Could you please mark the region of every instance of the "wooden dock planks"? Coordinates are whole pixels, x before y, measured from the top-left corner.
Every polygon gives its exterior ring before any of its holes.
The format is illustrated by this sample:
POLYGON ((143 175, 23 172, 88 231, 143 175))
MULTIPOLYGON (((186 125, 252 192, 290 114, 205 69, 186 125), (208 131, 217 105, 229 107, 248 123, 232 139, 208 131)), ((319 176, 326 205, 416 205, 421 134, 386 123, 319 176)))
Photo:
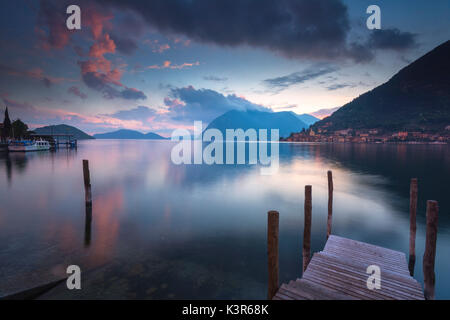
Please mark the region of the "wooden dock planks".
POLYGON ((315 253, 301 279, 294 280, 282 285, 272 299, 277 300, 351 300, 355 299, 362 300, 423 300, 424 296, 421 286, 414 278, 410 276, 405 254, 389 249, 337 236, 330 235, 323 251, 315 253), (370 290, 367 286, 367 280, 370 275, 366 271, 369 265, 376 265, 380 267, 381 273, 381 288, 370 290))

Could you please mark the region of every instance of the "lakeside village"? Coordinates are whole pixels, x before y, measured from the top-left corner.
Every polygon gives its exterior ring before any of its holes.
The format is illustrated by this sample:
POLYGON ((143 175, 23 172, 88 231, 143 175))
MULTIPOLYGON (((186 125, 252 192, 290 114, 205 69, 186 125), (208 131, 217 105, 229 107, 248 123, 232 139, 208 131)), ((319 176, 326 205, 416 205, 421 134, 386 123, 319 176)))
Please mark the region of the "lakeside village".
POLYGON ((280 139, 280 141, 289 142, 317 142, 340 143, 403 143, 412 144, 421 143, 442 144, 446 144, 450 142, 450 124, 445 129, 438 132, 425 130, 403 131, 394 131, 380 128, 366 129, 354 129, 350 128, 342 130, 337 130, 333 131, 323 127, 312 129, 314 128, 305 129, 301 132, 297 133, 292 133, 289 137, 280 139))

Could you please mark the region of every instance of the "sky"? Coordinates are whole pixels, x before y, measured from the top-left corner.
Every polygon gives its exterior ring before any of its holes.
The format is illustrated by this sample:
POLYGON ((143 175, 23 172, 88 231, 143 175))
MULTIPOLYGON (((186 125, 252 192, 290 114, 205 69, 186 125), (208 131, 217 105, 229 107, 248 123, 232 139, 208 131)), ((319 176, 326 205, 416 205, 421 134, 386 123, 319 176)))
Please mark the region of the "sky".
POLYGON ((146 1, 96 0, 17 0, 0 2, 0 112, 7 106, 12 119, 20 118, 32 128, 63 123, 75 126, 90 134, 108 132, 123 128, 169 136, 175 128, 191 129, 196 120, 206 123, 229 110, 291 111, 300 114, 307 113, 322 117, 367 91, 385 82, 402 68, 440 44, 450 39, 450 0, 398 0, 380 1, 352 0, 150 0, 146 1), (74 3, 81 8, 81 30, 68 30, 66 8, 74 3), (377 4, 381 10, 381 30, 368 30, 366 8, 377 4))

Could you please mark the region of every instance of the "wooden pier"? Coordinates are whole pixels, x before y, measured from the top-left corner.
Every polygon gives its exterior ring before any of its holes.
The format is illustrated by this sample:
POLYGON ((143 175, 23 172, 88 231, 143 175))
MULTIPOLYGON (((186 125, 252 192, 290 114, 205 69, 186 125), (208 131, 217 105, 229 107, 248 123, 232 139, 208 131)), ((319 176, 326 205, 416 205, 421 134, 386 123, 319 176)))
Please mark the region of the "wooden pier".
POLYGON ((413 277, 415 256, 416 218, 417 203, 417 179, 411 179, 411 200, 410 212, 411 218, 409 264, 404 253, 370 244, 349 239, 331 234, 332 198, 333 186, 331 173, 329 170, 328 175, 329 196, 327 230, 327 240, 323 250, 314 254, 310 260, 311 226, 311 213, 312 209, 311 186, 305 186, 305 191, 303 253, 303 276, 299 279, 293 280, 279 286, 278 275, 279 271, 278 260, 278 237, 279 213, 275 211, 268 211, 268 298, 275 300, 415 300, 434 299, 434 288, 435 282, 434 265, 436 249, 438 206, 437 201, 427 201, 427 213, 426 247, 423 259, 424 289, 413 277))
POLYGON ((387 299, 414 300, 423 300, 424 296, 421 286, 415 279, 410 276, 405 254, 400 252, 336 236, 330 235, 323 251, 314 254, 301 278, 282 285, 272 299, 277 300, 343 300, 383 300, 387 299), (381 289, 368 289, 367 282, 371 273, 367 273, 367 268, 372 265, 380 266, 381 289))

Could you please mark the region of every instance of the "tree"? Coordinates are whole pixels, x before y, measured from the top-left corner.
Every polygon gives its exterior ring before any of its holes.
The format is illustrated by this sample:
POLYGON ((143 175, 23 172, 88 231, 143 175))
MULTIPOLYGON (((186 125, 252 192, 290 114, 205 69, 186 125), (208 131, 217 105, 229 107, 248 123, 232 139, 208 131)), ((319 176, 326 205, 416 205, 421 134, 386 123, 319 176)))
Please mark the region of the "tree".
POLYGON ((12 124, 12 128, 14 136, 15 137, 23 137, 27 134, 28 130, 28 126, 23 122, 20 119, 16 119, 12 124))
POLYGON ((12 136, 12 127, 11 122, 9 117, 8 108, 6 108, 4 118, 3 125, 3 129, 1 133, 2 137, 3 138, 7 138, 12 136))

